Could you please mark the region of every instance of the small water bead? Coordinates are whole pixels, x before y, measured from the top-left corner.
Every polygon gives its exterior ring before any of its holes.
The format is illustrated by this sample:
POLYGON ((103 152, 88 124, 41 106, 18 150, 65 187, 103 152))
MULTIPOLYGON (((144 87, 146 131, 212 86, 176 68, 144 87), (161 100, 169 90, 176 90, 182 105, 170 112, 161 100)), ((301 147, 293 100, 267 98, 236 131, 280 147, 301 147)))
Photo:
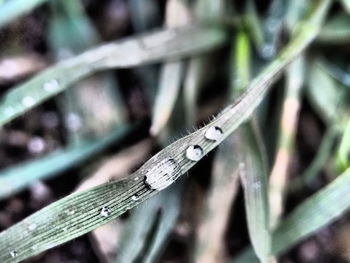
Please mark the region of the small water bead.
POLYGON ((49 81, 44 83, 43 85, 43 89, 48 92, 52 92, 57 90, 59 87, 59 82, 55 79, 53 79, 49 81))
POLYGON ((205 133, 205 138, 212 141, 216 141, 220 140, 223 134, 223 133, 222 129, 216 126, 212 126, 210 127, 209 127, 205 133))
POLYGON ((37 225, 35 224, 30 224, 28 227, 29 230, 32 231, 36 229, 37 225))
POLYGON ((178 177, 180 175, 179 170, 180 172, 180 167, 174 159, 166 159, 156 164, 156 166, 151 169, 146 173, 145 178, 145 182, 148 187, 152 189, 160 191, 161 190, 167 187, 173 183, 178 177))
POLYGON ((22 99, 22 104, 27 107, 30 107, 34 105, 35 103, 35 101, 33 97, 27 96, 22 99))
POLYGON ((15 251, 11 251, 10 254, 12 258, 14 258, 18 256, 18 252, 14 250, 15 251))
POLYGON ((136 194, 134 195, 130 198, 134 201, 135 201, 139 200, 139 196, 136 194))
POLYGON ((194 161, 198 161, 203 157, 204 153, 203 149, 198 145, 192 145, 188 147, 186 151, 186 156, 189 160, 194 161))
POLYGON ((40 137, 37 136, 30 139, 27 146, 29 151, 34 154, 38 154, 44 151, 46 147, 46 143, 44 139, 40 137))
POLYGON ((135 177, 134 180, 134 181, 138 181, 139 179, 139 177, 135 177))
POLYGON ((78 114, 74 113, 75 112, 70 112, 67 116, 65 121, 66 125, 70 131, 78 131, 82 126, 82 121, 78 114))
POLYGON ((110 214, 111 213, 111 209, 105 206, 103 207, 102 207, 100 211, 100 215, 104 217, 108 217, 110 214))

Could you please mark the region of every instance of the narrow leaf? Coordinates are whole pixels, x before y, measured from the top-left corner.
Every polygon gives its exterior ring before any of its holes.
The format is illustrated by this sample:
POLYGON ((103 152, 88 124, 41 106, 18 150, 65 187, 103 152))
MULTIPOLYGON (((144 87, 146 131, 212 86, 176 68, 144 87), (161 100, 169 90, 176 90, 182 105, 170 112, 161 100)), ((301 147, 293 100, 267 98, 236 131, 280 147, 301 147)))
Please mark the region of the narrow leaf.
POLYGON ((12 21, 18 17, 19 16, 25 14, 33 9, 38 6, 47 1, 48 0, 13 0, 9 1, 5 1, 1 6, 0 4, 0 27, 1 27, 12 21))
MULTIPOLYGON (((350 197, 349 193, 350 177, 350 168, 340 175, 331 183, 310 197, 296 208, 281 224, 275 232, 273 236, 273 252, 280 255, 294 245, 312 234, 321 228, 331 223, 350 209, 350 197)), ((243 252, 235 259, 229 262, 235 263, 250 262, 248 263, 258 262, 251 250, 248 249, 243 252)))
MULTIPOLYGON (((298 33, 277 58, 264 69, 262 73, 251 82, 247 91, 232 104, 223 110, 216 119, 197 131, 176 141, 155 155, 133 174, 121 180, 100 185, 89 190, 72 194, 42 209, 8 229, 0 234, 0 263, 16 262, 30 257, 48 249, 78 237, 112 220, 126 211, 139 204, 160 191, 170 185, 197 163, 197 161, 216 147, 244 121, 248 118, 264 97, 270 85, 284 68, 311 43, 318 33, 320 22, 330 2, 325 0, 320 3, 311 15, 310 19, 301 24, 298 33), (219 127, 222 131, 222 136, 215 141, 207 139, 204 136, 208 129, 215 129, 219 127), (35 230, 27 225, 35 226, 35 230), (139 198, 135 201, 134 195, 139 198)), ((191 41, 194 37, 187 36, 191 41)))
POLYGON ((77 81, 95 72, 111 68, 123 68, 145 64, 171 58, 188 56, 189 54, 205 52, 216 47, 224 42, 225 38, 223 31, 216 29, 205 29, 194 26, 190 26, 180 28, 164 30, 152 33, 139 37, 135 37, 103 45, 85 52, 80 55, 59 63, 21 85, 15 87, 11 90, 1 99, 0 108, 0 127, 30 109, 62 91, 77 81))
POLYGON ((99 138, 94 140, 84 141, 77 145, 73 145, 63 149, 57 150, 43 157, 22 164, 18 166, 8 168, 4 170, 0 171, 0 199, 4 199, 10 195, 14 194, 39 180, 47 179, 74 166, 87 159, 93 155, 99 153, 112 143, 122 138, 131 128, 124 126, 113 130, 110 134, 106 134, 103 138, 99 138))

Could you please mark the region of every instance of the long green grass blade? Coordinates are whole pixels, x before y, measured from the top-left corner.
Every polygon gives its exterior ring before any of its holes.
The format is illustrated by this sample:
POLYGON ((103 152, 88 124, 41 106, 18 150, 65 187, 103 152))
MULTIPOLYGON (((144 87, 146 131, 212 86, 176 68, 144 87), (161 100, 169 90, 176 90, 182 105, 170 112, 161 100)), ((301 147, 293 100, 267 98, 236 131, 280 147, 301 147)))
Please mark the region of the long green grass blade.
POLYGON ((323 44, 346 44, 350 42, 350 19, 349 15, 337 15, 325 24, 317 38, 317 42, 319 42, 323 44))
POLYGON ((156 261, 163 249, 165 249, 166 242, 169 235, 173 229, 178 218, 181 210, 181 202, 182 198, 183 186, 182 181, 180 184, 178 183, 172 187, 162 201, 162 204, 160 212, 160 217, 158 225, 156 230, 152 237, 150 245, 143 258, 142 262, 147 263, 157 262, 156 261))
POLYGON ((61 92, 72 84, 81 79, 88 76, 97 71, 105 70, 111 68, 122 68, 135 66, 155 62, 162 60, 187 56, 194 53, 200 53, 214 48, 222 44, 225 40, 225 33, 219 29, 206 29, 195 26, 189 26, 180 28, 163 30, 138 37, 134 37, 112 43, 106 44, 83 53, 73 58, 64 61, 46 70, 42 73, 21 85, 15 87, 11 90, 1 99, 0 108, 0 126, 1 126, 38 104, 61 92))
POLYGON ((154 259, 158 254, 161 248, 164 247, 164 242, 175 223, 180 210, 182 187, 183 186, 178 183, 171 187, 144 203, 139 207, 133 210, 131 214, 131 217, 126 225, 121 238, 121 243, 117 253, 116 263, 126 263, 133 262, 138 258, 142 258, 142 262, 154 262, 154 259))
MULTIPOLYGON (((110 131, 111 128, 122 123, 125 119, 125 112, 121 96, 118 91, 118 86, 112 72, 104 72, 83 80, 64 92, 63 96, 59 97, 60 109, 65 116, 66 121, 73 115, 77 117, 81 123, 79 128, 73 129, 66 125, 69 132, 69 137, 71 143, 77 143, 85 137, 95 137, 100 134, 110 131), (100 110, 96 111, 97 107, 100 110)), ((51 12, 51 16, 48 34, 48 38, 51 49, 58 60, 62 59, 66 59, 73 56, 73 54, 80 53, 96 45, 99 41, 98 35, 94 27, 84 12, 83 7, 79 0, 75 1, 56 0, 50 2, 51 12)))
POLYGON ((78 145, 73 145, 66 148, 58 150, 43 157, 22 164, 17 166, 8 168, 4 170, 0 171, 0 199, 3 199, 19 191, 40 180, 48 179, 57 174, 77 165, 88 158, 97 153, 100 152, 112 143, 123 137, 131 128, 124 126, 115 129, 109 134, 107 134, 102 138, 87 141, 83 141, 78 145))
POLYGON ((12 21, 18 17, 19 16, 31 11, 33 9, 38 6, 47 1, 48 0, 12 0, 10 1, 5 1, 0 7, 0 27, 1 27, 12 21))
POLYGON ((336 84, 334 79, 329 75, 319 66, 315 63, 310 64, 310 71, 306 91, 311 104, 322 119, 325 123, 332 124, 338 117, 337 110, 340 100, 339 96, 340 92, 336 84))
MULTIPOLYGON (((270 257, 271 247, 271 237, 269 229, 269 207, 267 195, 268 193, 267 170, 266 158, 263 144, 260 138, 258 127, 254 125, 253 121, 243 125, 235 133, 236 146, 234 155, 239 160, 237 167, 243 187, 245 200, 245 205, 247 217, 249 234, 254 250, 261 262, 268 262, 270 257)), ((234 48, 235 58, 232 65, 233 78, 231 92, 233 97, 237 94, 241 94, 247 82, 249 82, 251 71, 250 45, 248 35, 242 29, 238 34, 234 48)))
MULTIPOLYGON (((159 85, 159 90, 155 99, 152 120, 152 125, 149 132, 154 136, 158 135, 160 132, 166 125, 172 113, 179 94, 183 76, 183 69, 185 65, 183 61, 168 61, 161 66, 159 85)), ((188 24, 189 20, 189 14, 185 2, 181 0, 167 0, 166 15, 165 21, 168 28, 174 28, 188 24)))
MULTIPOLYGON (((300 29, 293 39, 276 59, 267 66, 260 75, 255 78, 249 85, 247 91, 232 104, 227 107, 212 121, 202 128, 176 141, 155 155, 140 168, 131 175, 123 179, 98 186, 88 190, 72 194, 44 208, 11 227, 0 234, 0 262, 18 262, 53 247, 78 237, 112 220, 126 211, 146 200, 171 184, 196 164, 198 160, 217 146, 243 122, 249 117, 265 96, 270 84, 278 77, 280 72, 314 40, 319 30, 319 25, 330 1, 319 1, 316 9, 311 13, 311 17, 300 25, 300 29), (218 127, 222 132, 217 133, 215 140, 208 139, 208 129, 218 131, 218 127)), ((158 49, 158 54, 164 54, 164 50, 160 53, 158 49)))
POLYGON ((267 173, 266 163, 264 161, 263 152, 259 146, 261 144, 256 138, 256 134, 252 128, 247 125, 245 125, 238 131, 240 140, 238 151, 240 155, 236 157, 240 159, 240 176, 244 191, 246 212, 247 214, 248 228, 251 242, 255 252, 261 262, 265 263, 268 262, 271 254, 271 237, 269 227, 269 210, 267 194, 268 190, 267 173))
MULTIPOLYGON (((273 236, 273 252, 276 254, 281 254, 290 248, 298 242, 314 233, 316 231, 337 219, 343 214, 350 209, 350 196, 348 192, 350 183, 350 168, 337 177, 334 181, 310 197, 296 208, 281 224, 275 232, 273 236)), ((231 262, 238 263, 247 262, 252 263, 257 261, 251 250, 245 250, 243 253, 231 262)))
POLYGON ((286 72, 286 86, 281 117, 279 127, 278 149, 276 155, 270 177, 270 190, 269 195, 271 216, 271 220, 270 224, 273 229, 278 225, 281 216, 282 216, 284 208, 284 197, 287 187, 289 179, 289 168, 293 153, 297 126, 299 115, 301 90, 304 84, 304 80, 305 60, 303 54, 291 63, 286 72))
POLYGON ((222 262, 226 252, 224 249, 224 236, 225 238, 227 224, 229 220, 231 207, 236 195, 239 184, 239 170, 238 172, 239 163, 237 157, 237 146, 239 138, 236 133, 231 135, 221 144, 215 157, 212 171, 211 186, 207 195, 201 218, 197 232, 197 239, 194 254, 194 262, 203 263, 222 262))

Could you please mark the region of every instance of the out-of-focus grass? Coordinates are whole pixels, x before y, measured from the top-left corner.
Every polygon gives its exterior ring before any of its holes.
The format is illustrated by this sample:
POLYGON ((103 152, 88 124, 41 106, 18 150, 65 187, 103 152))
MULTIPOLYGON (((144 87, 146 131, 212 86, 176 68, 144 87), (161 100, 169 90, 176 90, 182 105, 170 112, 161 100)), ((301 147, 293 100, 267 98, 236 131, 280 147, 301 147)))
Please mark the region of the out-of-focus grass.
MULTIPOLYGON (((44 8, 53 7, 53 15, 49 16, 48 45, 62 61, 23 83, 9 89, 0 100, 0 126, 4 125, 36 106, 64 91, 66 95, 66 103, 58 103, 56 108, 64 114, 80 110, 80 102, 85 104, 82 111, 84 129, 101 130, 97 139, 88 142, 83 134, 80 144, 70 144, 63 149, 19 166, 11 167, 0 173, 0 198, 6 197, 26 187, 37 180, 45 179, 78 164, 102 151, 128 131, 128 127, 114 128, 125 120, 125 108, 118 96, 111 95, 118 87, 109 71, 95 83, 97 93, 88 93, 84 87, 96 72, 119 68, 139 67, 133 70, 143 81, 153 113, 151 132, 157 138, 153 142, 163 149, 132 174, 120 180, 105 183, 88 190, 72 194, 37 212, 0 234, 0 262, 18 262, 91 231, 138 205, 126 219, 121 237, 110 237, 121 240, 120 247, 115 249, 117 262, 154 262, 161 254, 181 212, 185 179, 164 190, 215 148, 222 143, 215 157, 209 189, 203 206, 199 225, 195 245, 188 254, 197 262, 226 262, 229 254, 225 245, 225 233, 236 213, 231 211, 237 190, 239 173, 243 188, 248 231, 254 252, 246 250, 233 261, 242 262, 269 262, 298 242, 345 213, 350 206, 346 193, 349 183, 350 116, 349 111, 349 83, 348 62, 341 61, 342 52, 346 53, 344 45, 350 41, 349 24, 349 1, 344 0, 336 8, 330 9, 331 0, 301 1, 270 1, 264 13, 256 1, 246 1, 243 8, 233 8, 228 1, 200 1, 170 0, 165 3, 165 28, 152 33, 138 34, 160 26, 162 7, 157 1, 128 1, 130 18, 135 34, 128 39, 100 45, 94 25, 84 13, 79 2, 57 1, 48 2, 44 8), (310 104, 312 113, 320 120, 320 130, 324 131, 321 146, 316 146, 314 160, 301 175, 292 174, 292 162, 299 107, 303 108, 305 103, 310 104), (264 110, 282 111, 281 126, 276 133, 279 140, 268 148, 278 148, 277 156, 269 156, 264 150, 264 142, 260 137, 260 127, 272 119, 271 114, 264 119, 262 113, 252 114, 261 101, 268 96, 269 86, 285 71, 287 80, 283 109, 275 104, 271 95, 264 110), (168 141, 183 128, 196 124, 200 112, 198 107, 216 92, 223 102, 235 99, 215 118, 203 127, 165 147, 168 141), (322 170, 327 176, 323 180, 327 185, 302 202, 291 213, 282 200, 289 197, 290 189, 298 192, 313 185, 322 170), (213 64, 208 52, 216 50, 221 57, 220 65, 213 64), (268 191, 267 175, 271 172, 271 189, 277 185, 278 192, 268 191), (206 83, 208 75, 216 75, 222 82, 206 83), (110 119, 102 113, 102 105, 110 107, 110 119), (232 56, 223 56, 230 48, 224 44, 233 42, 232 56), (250 80, 264 63, 269 63, 251 82, 250 80), (70 58, 58 55, 69 50, 73 53, 70 58), (231 95, 227 95, 221 86, 228 84, 231 95), (275 193, 278 201, 269 206, 268 198, 273 199, 275 193), (267 160, 275 160, 274 168, 270 169, 267 160), (160 63, 160 75, 155 66, 149 63, 160 63), (282 51, 278 52, 287 40, 291 40, 282 51), (306 85, 305 99, 300 89, 306 85), (148 202, 144 201, 163 190, 148 202), (96 96, 105 91, 103 99, 96 96), (109 128, 103 129, 104 121, 109 128)), ((21 0, 0 2, 0 27, 46 1, 30 0, 25 6, 21 0)))

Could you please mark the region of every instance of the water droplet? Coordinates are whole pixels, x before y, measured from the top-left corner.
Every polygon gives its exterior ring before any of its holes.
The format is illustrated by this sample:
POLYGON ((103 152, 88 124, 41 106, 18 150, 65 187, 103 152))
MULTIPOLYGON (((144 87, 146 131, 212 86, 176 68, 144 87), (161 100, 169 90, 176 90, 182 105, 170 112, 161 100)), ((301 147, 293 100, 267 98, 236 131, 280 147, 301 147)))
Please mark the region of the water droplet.
POLYGON ((37 225, 33 223, 34 224, 30 224, 28 227, 29 230, 32 231, 36 229, 37 225))
POLYGON ((202 158, 204 153, 202 148, 200 146, 196 145, 192 145, 188 147, 186 151, 186 156, 189 160, 194 161, 198 161, 202 158))
POLYGON ((135 201, 139 200, 139 196, 136 194, 134 195, 130 198, 134 201, 135 201))
POLYGON ((30 248, 33 250, 37 250, 38 249, 38 245, 36 245, 38 244, 34 245, 30 248))
POLYGON ((273 44, 266 44, 262 49, 262 54, 263 58, 267 59, 271 58, 275 55, 275 51, 276 52, 274 47, 273 44))
POLYGON ((53 80, 48 81, 43 84, 43 87, 45 91, 50 92, 56 91, 59 87, 59 82, 55 79, 51 79, 53 80))
POLYGON ((173 183, 178 177, 180 174, 180 168, 176 161, 173 159, 167 159, 162 161, 155 164, 156 166, 151 169, 146 173, 145 177, 145 181, 146 185, 152 189, 160 191, 161 190, 167 187, 173 183))
POLYGON ((79 115, 73 112, 72 112, 68 114, 65 121, 66 124, 68 129, 71 131, 77 131, 81 128, 82 124, 81 117, 80 119, 79 115))
POLYGON ((27 107, 30 107, 34 105, 35 103, 35 101, 33 97, 27 96, 22 99, 22 104, 27 107))
POLYGON ((34 137, 32 138, 31 138, 27 145, 28 149, 31 153, 36 154, 43 152, 45 150, 46 144, 44 140, 40 137, 34 137))
POLYGON ((256 189, 260 189, 261 187, 261 183, 259 182, 254 182, 254 188, 256 189))
POLYGON ((74 215, 75 214, 75 210, 71 209, 69 209, 69 210, 65 212, 69 215, 74 215))
POLYGON ((209 127, 205 133, 205 138, 207 138, 209 140, 213 141, 217 141, 222 137, 223 133, 223 132, 220 127, 215 126, 211 126, 210 129, 209 127))
POLYGON ((12 258, 14 258, 18 256, 18 252, 14 250, 15 251, 11 251, 10 254, 12 258))
POLYGON ((105 206, 103 207, 102 207, 100 211, 100 215, 104 217, 108 217, 110 214, 111 213, 111 209, 105 206))
POLYGON ((139 180, 139 177, 135 177, 134 180, 135 181, 139 180))

